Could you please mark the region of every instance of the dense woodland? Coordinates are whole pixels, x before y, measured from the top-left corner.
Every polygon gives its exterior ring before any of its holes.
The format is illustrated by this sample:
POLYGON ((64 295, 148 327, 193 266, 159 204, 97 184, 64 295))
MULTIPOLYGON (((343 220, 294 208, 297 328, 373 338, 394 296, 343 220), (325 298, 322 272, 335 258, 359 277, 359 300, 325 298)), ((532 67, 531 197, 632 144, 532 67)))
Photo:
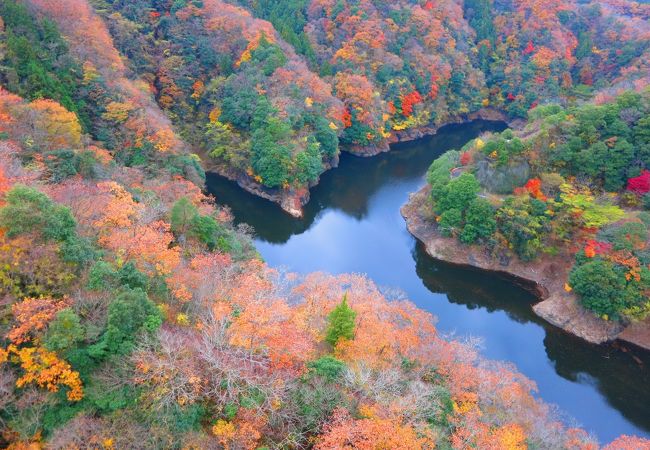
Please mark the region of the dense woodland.
POLYGON ((599 102, 566 108, 550 104, 530 110, 527 127, 519 133, 508 130, 497 135, 471 141, 462 150, 448 152, 432 164, 427 177, 430 185, 433 217, 442 235, 457 237, 464 244, 481 244, 496 260, 507 261, 515 257, 527 262, 558 255, 575 257, 576 261, 565 286, 566 291, 573 290, 585 307, 606 320, 633 321, 646 318, 650 313, 650 256, 648 244, 648 227, 650 223, 650 156, 650 91, 646 89, 643 93, 626 92, 614 97, 602 97, 599 102))
MULTIPOLYGON (((248 227, 233 225, 232 215, 204 194, 201 156, 213 160, 223 173, 235 173, 269 189, 303 192, 337 162, 340 149, 359 153, 491 106, 511 117, 528 117, 528 127, 473 141, 435 162, 429 175, 433 193, 431 208, 442 231, 468 244, 481 243, 498 258, 533 259, 547 253, 571 252, 577 260, 567 284, 594 313, 615 320, 634 320, 646 316, 649 283, 647 239, 650 201, 650 94, 644 88, 648 80, 649 8, 627 1, 373 1, 317 0, 226 2, 219 0, 1 0, 0 17, 0 445, 9 448, 176 448, 219 449, 308 448, 598 449, 600 444, 583 430, 566 426, 561 414, 535 397, 535 385, 508 365, 481 359, 474 342, 447 341, 437 334, 433 317, 405 301, 388 298, 369 280, 359 275, 287 274, 266 266, 254 249, 248 227)), ((649 441, 623 435, 605 449, 648 448, 649 441)))

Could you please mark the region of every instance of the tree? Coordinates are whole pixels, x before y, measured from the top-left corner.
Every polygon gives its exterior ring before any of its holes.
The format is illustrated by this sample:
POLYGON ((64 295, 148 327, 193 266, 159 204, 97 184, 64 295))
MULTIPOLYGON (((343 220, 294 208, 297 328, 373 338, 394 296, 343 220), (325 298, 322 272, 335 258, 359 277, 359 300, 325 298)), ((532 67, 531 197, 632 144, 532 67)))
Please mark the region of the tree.
POLYGON ((186 197, 184 197, 175 202, 171 210, 170 217, 171 231, 177 236, 182 236, 186 234, 197 216, 199 215, 198 210, 194 204, 186 197))
POLYGON ((95 348, 95 354, 99 350, 99 355, 112 354, 128 354, 132 349, 138 334, 145 331, 155 331, 161 324, 161 317, 160 312, 142 289, 137 288, 130 290, 126 290, 117 295, 108 308, 108 314, 107 327, 102 340, 95 348))
POLYGON ((462 231, 460 235, 460 240, 465 243, 472 243, 479 239, 489 238, 496 230, 496 221, 494 217, 494 209, 487 200, 480 198, 475 198, 469 205, 465 213, 465 223, 462 231))
POLYGON ((75 232, 76 222, 69 208, 56 204, 44 194, 34 188, 19 184, 14 186, 5 196, 6 204, 0 211, 0 226, 6 229, 7 235, 11 237, 26 233, 36 232, 40 234, 44 240, 64 241, 71 238, 75 232))
POLYGON ((81 324, 79 316, 69 307, 58 312, 53 321, 49 324, 44 343, 46 348, 51 351, 61 352, 69 350, 76 344, 84 338, 84 330, 81 324))
POLYGON ((615 267, 611 262, 598 259, 579 265, 572 270, 569 277, 569 282, 574 292, 578 295, 583 306, 599 315, 606 315, 612 318, 618 318, 622 310, 632 305, 634 300, 627 288, 627 283, 623 272, 615 267))
POLYGON ((442 189, 440 194, 436 198, 436 209, 442 212, 452 209, 457 209, 460 211, 465 211, 471 202, 476 198, 476 194, 480 191, 480 185, 472 173, 462 173, 459 177, 452 180, 442 189))
POLYGON ((354 338, 355 320, 357 313, 347 305, 347 294, 345 294, 341 303, 328 315, 328 326, 325 339, 330 345, 335 346, 341 340, 351 340, 354 338))

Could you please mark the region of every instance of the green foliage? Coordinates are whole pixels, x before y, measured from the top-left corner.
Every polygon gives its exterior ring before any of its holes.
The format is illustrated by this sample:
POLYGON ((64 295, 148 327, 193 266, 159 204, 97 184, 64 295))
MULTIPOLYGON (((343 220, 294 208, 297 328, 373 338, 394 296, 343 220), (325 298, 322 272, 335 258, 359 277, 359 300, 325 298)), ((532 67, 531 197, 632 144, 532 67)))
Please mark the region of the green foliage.
POLYGON ((650 277, 647 268, 642 269, 642 278, 640 282, 633 280, 626 280, 626 268, 608 261, 596 258, 583 264, 577 264, 569 275, 569 282, 574 292, 578 295, 583 306, 601 316, 617 319, 624 315, 626 311, 643 306, 647 313, 647 300, 640 290, 650 286, 650 277))
POLYGON ((352 340, 354 337, 355 321, 357 313, 347 305, 347 294, 345 294, 340 304, 335 307, 328 317, 328 327, 326 333, 325 341, 334 346, 341 340, 352 340))
POLYGON ((320 145, 319 149, 322 154, 329 158, 335 157, 338 152, 338 137, 335 131, 330 128, 328 120, 321 115, 310 115, 307 120, 311 123, 314 129, 314 136, 316 140, 320 145))
POLYGON ((188 232, 195 218, 199 216, 198 210, 194 204, 186 197, 184 197, 175 202, 171 209, 170 216, 170 223, 172 232, 176 235, 182 235, 188 232))
POLYGON ((70 349, 83 339, 84 335, 84 331, 79 316, 72 310, 67 308, 58 312, 53 321, 49 324, 44 343, 46 348, 52 351, 63 352, 70 349))
POLYGON ((543 236, 547 228, 549 220, 545 213, 545 207, 544 203, 538 200, 527 197, 518 196, 507 198, 503 205, 496 211, 496 219, 499 231, 510 244, 517 255, 524 261, 528 261, 532 260, 537 256, 543 245, 543 236))
MULTIPOLYGON (((26 6, 13 0, 0 1, 0 15, 4 21, 5 33, 0 32, 0 41, 5 40, 6 52, 0 52, 0 83, 10 90, 27 99, 50 98, 60 103, 69 110, 79 113, 85 108, 79 90, 82 78, 76 62, 69 56, 67 44, 59 33, 55 24, 47 19, 39 20, 32 16, 26 6)), ((82 113, 80 117, 82 123, 87 126, 87 120, 82 113)))
POLYGON ((130 353, 139 334, 146 332, 153 332, 162 324, 162 318, 158 309, 140 287, 132 290, 125 290, 118 294, 108 307, 107 328, 101 341, 95 348, 95 353, 104 356, 112 354, 122 355, 130 353))
POLYGON ((293 145, 291 142, 292 131, 290 125, 285 121, 273 116, 267 115, 261 120, 255 120, 259 127, 254 130, 252 134, 251 144, 252 156, 252 165, 255 171, 262 179, 262 183, 269 187, 279 187, 290 181, 291 160, 293 151, 293 145))
POLYGON ((475 242, 480 239, 491 237, 496 230, 496 224, 494 208, 485 199, 479 198, 475 198, 469 205, 465 215, 465 224, 459 238, 463 243, 470 244, 475 242))
POLYGON ((323 170, 322 157, 319 150, 320 144, 316 142, 309 143, 306 151, 299 152, 295 157, 296 171, 295 179, 302 184, 310 183, 316 181, 323 170))
POLYGON ((75 236, 76 222, 69 208, 56 204, 44 194, 36 189, 18 184, 6 193, 5 199, 7 203, 0 211, 0 227, 5 228, 7 235, 11 237, 28 233, 38 233, 46 241, 63 242, 75 236))
POLYGON ((183 197, 176 202, 171 209, 170 216, 171 228, 174 234, 180 238, 186 236, 190 238, 195 239, 207 245, 210 250, 218 248, 226 252, 232 243, 233 237, 228 232, 225 227, 212 217, 199 214, 198 209, 193 205, 189 199, 183 197))
POLYGON ((456 234, 462 230, 462 225, 463 221, 462 216, 462 212, 456 208, 452 208, 445 211, 440 215, 439 226, 440 231, 443 236, 450 237, 456 234))
POLYGON ((502 133, 494 136, 482 147, 481 152, 486 155, 496 160, 497 165, 505 165, 514 157, 522 154, 526 149, 525 144, 518 138, 513 136, 512 130, 507 130, 502 133))
POLYGON ((427 181, 432 187, 432 195, 436 197, 441 188, 445 186, 449 183, 451 170, 460 165, 460 152, 454 150, 450 150, 442 155, 433 162, 427 172, 427 181))
POLYGON ((300 427, 304 430, 319 429, 326 421, 337 407, 347 407, 347 401, 339 387, 340 377, 345 367, 344 363, 329 355, 320 358, 307 364, 309 371, 303 375, 291 393, 291 400, 296 406, 300 421, 300 427))
POLYGON ((608 242, 613 245, 613 250, 627 250, 631 252, 645 244, 648 238, 648 229, 645 223, 639 222, 627 222, 620 225, 613 225, 602 230, 598 234, 598 239, 602 241, 608 242))
POLYGON ((623 188, 628 178, 638 175, 639 164, 647 167, 650 163, 647 115, 650 111, 650 105, 642 101, 642 94, 627 92, 617 97, 614 101, 600 105, 587 104, 567 109, 566 112, 556 114, 561 120, 553 120, 553 116, 545 118, 545 126, 556 138, 561 143, 549 153, 549 161, 557 167, 564 176, 573 175, 588 177, 608 191, 617 191, 623 188), (570 114, 571 120, 566 119, 570 114))
POLYGON ((568 192, 566 187, 561 195, 562 207, 580 216, 580 220, 585 228, 599 228, 605 225, 618 221, 625 215, 624 211, 617 206, 605 201, 597 201, 592 195, 581 193, 568 192))
POLYGON ((452 209, 456 209, 464 212, 469 206, 472 201, 476 199, 476 195, 480 190, 480 185, 474 176, 469 173, 464 173, 452 180, 440 190, 436 197, 436 204, 435 209, 441 213, 452 209))
POLYGON ((330 355, 326 355, 314 361, 308 363, 307 366, 311 373, 324 379, 329 382, 333 382, 339 379, 345 368, 345 363, 330 355))
POLYGON ((296 0, 280 2, 272 0, 250 1, 252 0, 240 0, 239 2, 253 10, 256 15, 271 22, 278 31, 285 41, 292 45, 295 50, 306 57, 310 62, 314 63, 316 56, 308 38, 305 34, 304 29, 307 22, 307 14, 306 10, 309 3, 305 0, 296 0))
POLYGON ((277 68, 285 65, 287 61, 287 57, 278 45, 270 43, 263 35, 257 48, 251 52, 251 62, 260 66, 262 71, 265 76, 269 76, 273 74, 277 68))

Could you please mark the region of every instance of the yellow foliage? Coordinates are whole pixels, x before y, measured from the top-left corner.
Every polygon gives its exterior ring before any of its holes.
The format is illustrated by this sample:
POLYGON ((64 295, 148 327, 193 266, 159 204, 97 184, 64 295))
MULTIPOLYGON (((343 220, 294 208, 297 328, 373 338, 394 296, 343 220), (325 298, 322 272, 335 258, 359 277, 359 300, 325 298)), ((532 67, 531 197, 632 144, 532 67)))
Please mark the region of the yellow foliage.
POLYGON ((220 442, 225 445, 225 444, 234 437, 236 432, 235 427, 231 422, 220 419, 216 423, 212 428, 213 434, 218 437, 220 442))
POLYGON ((91 62, 87 61, 83 63, 83 81, 85 85, 99 78, 99 73, 94 65, 91 62))
POLYGON ((19 388, 31 383, 34 383, 41 387, 45 388, 51 392, 58 392, 61 385, 67 386, 69 390, 66 394, 69 401, 80 401, 83 397, 83 390, 81 380, 78 372, 72 370, 68 363, 58 358, 56 354, 41 347, 25 347, 20 349, 11 344, 7 349, 6 353, 10 353, 15 356, 11 360, 18 363, 25 372, 23 376, 17 379, 16 384, 19 388))
POLYGON ((332 122, 329 123, 329 128, 335 131, 339 129, 337 125, 332 122))
POLYGON ((176 318, 176 320, 177 324, 183 326, 187 326, 190 324, 189 319, 187 315, 182 313, 179 313, 176 318))
POLYGON ((306 97, 304 102, 306 107, 309 108, 311 108, 313 104, 313 99, 310 97, 306 97))
POLYGON ((218 107, 216 107, 210 111, 209 116, 210 122, 215 123, 217 122, 221 115, 221 109, 218 107))
POLYGON ((106 112, 101 115, 105 120, 109 120, 114 122, 121 123, 125 122, 129 118, 129 114, 136 108, 132 103, 128 102, 110 102, 106 107, 106 112))

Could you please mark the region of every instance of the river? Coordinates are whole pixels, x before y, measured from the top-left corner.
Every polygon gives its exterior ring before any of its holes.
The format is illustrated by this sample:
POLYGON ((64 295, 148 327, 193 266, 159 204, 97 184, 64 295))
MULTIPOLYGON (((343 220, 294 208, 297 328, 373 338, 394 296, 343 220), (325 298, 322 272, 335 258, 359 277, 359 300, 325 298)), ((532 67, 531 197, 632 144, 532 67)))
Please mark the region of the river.
POLYGON ((423 186, 426 171, 433 160, 449 149, 458 148, 484 131, 501 131, 505 125, 498 122, 477 121, 466 124, 445 126, 434 136, 394 145, 391 152, 370 158, 361 158, 343 154, 338 168, 324 174, 319 185, 314 188, 303 219, 293 219, 274 204, 245 192, 234 183, 214 174, 208 174, 207 186, 218 202, 231 208, 237 222, 247 223, 255 228, 257 249, 270 265, 302 273, 316 271, 365 273, 381 287, 400 289, 409 300, 438 317, 438 330, 445 335, 482 337, 484 343, 483 354, 489 358, 511 362, 525 375, 536 382, 539 396, 547 402, 555 404, 579 425, 592 432, 604 443, 624 433, 650 437, 650 354, 614 345, 591 345, 548 324, 534 315, 530 306, 536 300, 532 295, 507 281, 486 273, 453 267, 433 260, 407 231, 399 210, 410 194, 423 186))

